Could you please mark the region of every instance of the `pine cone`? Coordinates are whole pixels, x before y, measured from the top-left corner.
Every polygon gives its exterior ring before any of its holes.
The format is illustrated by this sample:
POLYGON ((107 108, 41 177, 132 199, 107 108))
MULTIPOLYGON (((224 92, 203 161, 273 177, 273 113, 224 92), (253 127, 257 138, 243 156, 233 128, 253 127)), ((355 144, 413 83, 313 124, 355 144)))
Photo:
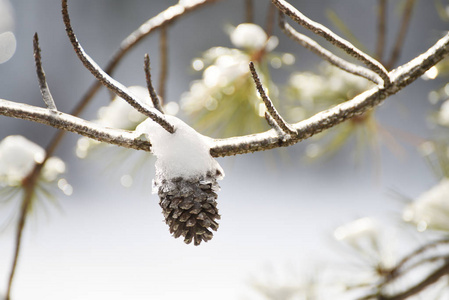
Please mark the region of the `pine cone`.
POLYGON ((170 232, 176 238, 183 236, 185 243, 190 244, 193 240, 195 246, 199 245, 203 241, 212 240, 213 234, 210 229, 217 231, 219 224, 215 221, 220 219, 217 207, 217 193, 220 189, 216 178, 222 174, 218 171, 217 174, 208 173, 206 176, 202 176, 198 178, 183 178, 179 177, 168 179, 155 180, 154 184, 157 189, 160 200, 160 205, 162 209, 166 224, 168 224, 170 232))

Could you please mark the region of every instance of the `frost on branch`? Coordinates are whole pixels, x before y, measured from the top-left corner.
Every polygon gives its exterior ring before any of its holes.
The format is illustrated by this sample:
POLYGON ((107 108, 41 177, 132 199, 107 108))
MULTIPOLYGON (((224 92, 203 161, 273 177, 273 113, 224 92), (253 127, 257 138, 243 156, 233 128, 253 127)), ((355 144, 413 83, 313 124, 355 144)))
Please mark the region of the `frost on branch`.
POLYGON ((218 163, 210 154, 210 147, 211 139, 200 134, 175 116, 166 116, 167 121, 175 127, 175 133, 171 134, 149 118, 136 128, 137 136, 149 138, 152 145, 152 151, 157 158, 156 165, 156 174, 153 183, 153 192, 159 195, 165 221, 169 225, 170 231, 176 239, 183 235, 185 243, 190 244, 193 240, 195 245, 199 245, 203 241, 208 242, 213 236, 212 230, 216 231, 218 227, 217 221, 220 217, 217 207, 217 193, 220 188, 216 180, 223 178, 224 172, 218 163))

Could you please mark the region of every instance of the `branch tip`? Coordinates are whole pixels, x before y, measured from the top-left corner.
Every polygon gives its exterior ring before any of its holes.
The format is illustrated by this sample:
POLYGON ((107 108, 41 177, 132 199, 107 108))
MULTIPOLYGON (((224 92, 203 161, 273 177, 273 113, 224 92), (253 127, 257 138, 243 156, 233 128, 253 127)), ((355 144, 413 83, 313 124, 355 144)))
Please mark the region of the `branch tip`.
POLYGON ((266 94, 258 75, 253 62, 252 61, 248 64, 254 81, 257 89, 266 107, 267 111, 274 120, 281 130, 286 134, 293 136, 297 134, 297 132, 289 126, 277 111, 272 102, 266 94))
POLYGON ((54 111, 57 111, 57 109, 46 80, 45 73, 42 66, 41 55, 41 50, 39 46, 39 37, 36 31, 33 38, 33 52, 35 61, 36 73, 37 74, 40 91, 44 102, 47 108, 54 111))
POLYGON ((348 41, 339 36, 323 25, 312 20, 307 17, 285 0, 271 0, 278 8, 280 10, 298 24, 318 35, 324 38, 332 44, 363 63, 382 78, 384 87, 387 87, 392 83, 386 69, 381 63, 356 47, 348 41))
POLYGON ((164 112, 158 96, 153 86, 151 77, 150 66, 150 59, 148 54, 146 53, 144 57, 144 68, 146 79, 147 86, 149 93, 151 99, 154 107, 163 114, 164 114, 164 112))
POLYGON ((98 65, 84 50, 74 34, 67 7, 67 0, 62 0, 62 11, 63 19, 67 34, 76 54, 83 64, 91 73, 99 81, 107 88, 126 101, 137 110, 153 120, 170 133, 176 132, 174 126, 169 123, 160 112, 148 106, 136 97, 123 85, 114 79, 101 69, 98 65))
POLYGON ((321 46, 314 40, 302 34, 297 31, 290 25, 285 21, 284 15, 280 10, 279 15, 279 26, 284 33, 293 40, 302 46, 323 59, 327 61, 331 64, 345 71, 354 75, 362 77, 378 85, 382 84, 382 79, 376 73, 371 70, 361 66, 354 64, 343 59, 335 55, 326 49, 321 46))

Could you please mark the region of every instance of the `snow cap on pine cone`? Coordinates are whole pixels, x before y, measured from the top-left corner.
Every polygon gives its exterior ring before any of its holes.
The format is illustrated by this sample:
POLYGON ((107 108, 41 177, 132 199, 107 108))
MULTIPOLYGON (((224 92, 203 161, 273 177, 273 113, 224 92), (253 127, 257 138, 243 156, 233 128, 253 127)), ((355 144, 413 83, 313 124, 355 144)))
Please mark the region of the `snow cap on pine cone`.
POLYGON ((193 241, 195 245, 199 245, 202 241, 207 241, 214 237, 210 229, 215 231, 219 228, 216 220, 220 219, 217 207, 217 193, 220 188, 216 180, 224 178, 224 171, 218 163, 210 154, 211 139, 200 134, 176 117, 165 115, 166 120, 175 127, 175 131, 172 135, 164 129, 160 125, 149 119, 141 123, 136 129, 137 136, 150 139, 152 151, 157 158, 156 165, 156 174, 153 184, 153 192, 159 195, 165 221, 170 226, 170 231, 176 239, 182 235, 187 245, 193 241))

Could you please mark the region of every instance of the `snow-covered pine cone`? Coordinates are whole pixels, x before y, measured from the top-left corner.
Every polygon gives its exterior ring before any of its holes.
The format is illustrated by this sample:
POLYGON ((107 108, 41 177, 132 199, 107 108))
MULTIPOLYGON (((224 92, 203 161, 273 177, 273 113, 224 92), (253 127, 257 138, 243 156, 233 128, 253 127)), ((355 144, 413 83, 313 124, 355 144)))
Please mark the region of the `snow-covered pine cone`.
POLYGON ((160 205, 162 209, 166 224, 168 224, 170 232, 176 238, 183 236, 185 243, 190 244, 193 240, 195 246, 200 245, 201 241, 207 241, 213 238, 213 234, 211 230, 216 231, 219 225, 216 221, 220 219, 217 207, 217 193, 220 188, 216 179, 222 175, 218 170, 215 175, 210 172, 205 176, 201 176, 193 178, 185 178, 179 177, 168 179, 155 179, 154 184, 160 198, 160 205))

